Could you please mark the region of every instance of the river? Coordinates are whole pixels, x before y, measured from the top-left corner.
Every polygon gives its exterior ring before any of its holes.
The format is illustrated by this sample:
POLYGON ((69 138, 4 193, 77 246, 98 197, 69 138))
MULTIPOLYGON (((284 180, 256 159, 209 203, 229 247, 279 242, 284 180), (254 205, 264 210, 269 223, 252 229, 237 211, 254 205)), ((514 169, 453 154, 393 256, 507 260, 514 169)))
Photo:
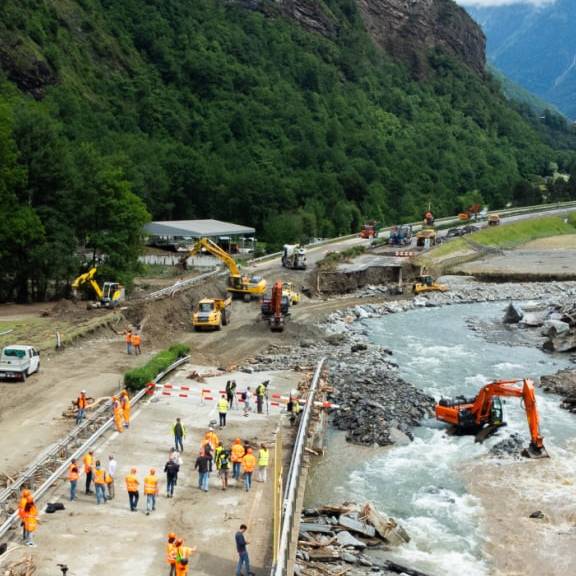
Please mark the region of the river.
MULTIPOLYGON (((481 500, 467 492, 466 468, 487 457, 489 448, 512 432, 518 432, 529 440, 526 417, 519 399, 506 399, 503 412, 509 425, 483 444, 475 444, 472 436, 459 437, 446 435, 444 426, 431 419, 415 430, 415 440, 408 445, 383 448, 354 447, 345 442, 341 432, 329 432, 327 455, 312 469, 306 499, 307 506, 330 502, 371 500, 383 511, 398 519, 412 537, 411 543, 386 557, 436 576, 488 576, 491 572, 490 560, 485 553, 484 510, 481 500)), ((495 378, 537 378, 571 365, 566 357, 547 354, 533 347, 510 345, 506 343, 490 343, 467 326, 466 319, 479 318, 486 320, 502 318, 504 305, 491 303, 420 309, 364 321, 374 341, 392 350, 404 378, 437 398, 460 395, 473 396, 484 383, 495 378)), ((568 458, 567 441, 576 435, 576 417, 559 408, 558 396, 536 393, 545 445, 554 458, 568 458)))

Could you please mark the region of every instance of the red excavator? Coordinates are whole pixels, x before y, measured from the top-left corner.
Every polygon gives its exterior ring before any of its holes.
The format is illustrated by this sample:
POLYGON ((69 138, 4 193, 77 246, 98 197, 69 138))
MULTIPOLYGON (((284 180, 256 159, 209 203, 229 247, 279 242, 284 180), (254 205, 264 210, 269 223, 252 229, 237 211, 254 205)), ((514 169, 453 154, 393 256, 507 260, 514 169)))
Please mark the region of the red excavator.
POLYGON ((528 421, 531 437, 530 449, 524 450, 523 455, 532 458, 545 458, 549 457, 543 443, 539 428, 539 418, 537 408, 533 381, 528 379, 521 380, 500 380, 491 382, 484 386, 475 398, 467 398, 460 396, 454 399, 441 399, 435 408, 436 418, 454 426, 458 434, 476 434, 476 439, 479 443, 496 431, 499 427, 504 426, 502 404, 500 397, 512 396, 522 398, 528 421))

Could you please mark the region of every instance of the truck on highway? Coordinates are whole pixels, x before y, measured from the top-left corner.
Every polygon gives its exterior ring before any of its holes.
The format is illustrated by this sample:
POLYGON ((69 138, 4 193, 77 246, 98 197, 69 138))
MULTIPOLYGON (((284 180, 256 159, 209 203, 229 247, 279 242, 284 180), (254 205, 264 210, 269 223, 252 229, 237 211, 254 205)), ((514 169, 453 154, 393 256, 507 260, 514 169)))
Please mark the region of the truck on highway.
POLYGON ((32 346, 22 345, 10 345, 3 348, 0 357, 0 380, 11 380, 24 382, 28 376, 40 370, 40 354, 38 350, 32 346))

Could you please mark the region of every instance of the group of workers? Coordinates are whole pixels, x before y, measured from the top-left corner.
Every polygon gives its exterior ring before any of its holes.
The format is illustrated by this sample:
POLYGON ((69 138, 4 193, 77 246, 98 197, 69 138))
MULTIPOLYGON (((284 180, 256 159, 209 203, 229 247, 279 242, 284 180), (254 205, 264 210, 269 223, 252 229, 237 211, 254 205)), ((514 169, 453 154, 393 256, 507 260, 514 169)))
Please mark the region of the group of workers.
MULTIPOLYGON (((127 390, 122 390, 119 396, 115 395, 111 397, 112 403, 112 412, 116 431, 122 433, 124 429, 129 427, 131 414, 131 402, 127 390)), ((75 402, 76 408, 76 424, 79 425, 86 416, 86 410, 88 406, 88 401, 85 390, 82 390, 75 402)))
POLYGON ((124 337, 128 354, 132 354, 138 355, 142 353, 141 348, 142 341, 142 337, 140 333, 134 332, 130 329, 129 329, 124 333, 124 337))
MULTIPOLYGON (((240 439, 236 438, 228 450, 219 439, 213 428, 209 428, 201 442, 200 449, 194 468, 198 471, 198 486, 201 491, 208 492, 210 474, 215 468, 221 483, 222 490, 226 490, 229 484, 230 472, 233 480, 238 484, 242 475, 243 484, 246 491, 250 491, 252 484, 252 477, 257 468, 257 481, 266 482, 269 462, 269 451, 266 445, 262 442, 256 456, 252 447, 247 443, 243 444, 240 439)), ((181 442, 181 438, 175 438, 175 444, 181 442)))
POLYGON ((170 576, 185 576, 188 574, 189 564, 189 560, 192 554, 196 552, 197 548, 185 546, 183 539, 178 537, 174 532, 168 534, 168 539, 166 547, 166 561, 170 567, 170 576))

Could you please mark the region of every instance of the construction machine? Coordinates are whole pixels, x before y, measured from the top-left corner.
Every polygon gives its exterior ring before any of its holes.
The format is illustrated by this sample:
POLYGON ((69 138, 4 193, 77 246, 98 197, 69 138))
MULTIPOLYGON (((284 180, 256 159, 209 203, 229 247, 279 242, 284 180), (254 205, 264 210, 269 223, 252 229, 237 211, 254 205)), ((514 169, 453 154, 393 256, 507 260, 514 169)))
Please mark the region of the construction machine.
POLYGON ((283 282, 282 289, 283 296, 287 296, 290 302, 290 305, 295 305, 299 303, 301 299, 300 292, 294 287, 293 283, 289 282, 283 282))
POLYGON ((453 426, 458 434, 476 434, 476 441, 481 442, 505 424, 503 420, 503 411, 501 397, 517 397, 522 399, 527 416, 531 439, 529 448, 523 452, 524 456, 532 458, 545 458, 549 456, 543 444, 543 439, 540 432, 534 385, 533 381, 528 379, 502 380, 493 381, 484 386, 475 398, 468 398, 461 396, 454 399, 441 399, 435 407, 436 418, 453 426))
POLYGON ((463 222, 467 222, 471 220, 477 220, 478 216, 482 209, 481 204, 475 204, 470 206, 458 214, 458 219, 463 222))
POLYGON ((423 226, 428 227, 432 227, 434 226, 435 218, 430 208, 424 213, 423 222, 423 226))
POLYGON ((281 332, 284 328, 285 319, 288 317, 290 303, 288 297, 283 294, 283 286, 281 281, 276 281, 272 287, 271 298, 263 300, 261 309, 263 317, 267 318, 271 331, 281 332))
POLYGON ((96 295, 97 301, 89 306, 97 308, 99 307, 114 308, 125 299, 125 288, 120 284, 116 282, 104 282, 102 288, 95 278, 97 271, 97 267, 92 267, 89 271, 78 276, 72 283, 71 287, 75 295, 80 288, 85 285, 90 286, 96 295))
POLYGON ((410 245, 412 241, 412 225, 401 225, 399 226, 392 226, 389 237, 389 245, 394 246, 403 246, 410 245))
POLYGON ((282 266, 289 269, 306 270, 306 250, 299 245, 287 245, 289 244, 283 246, 282 262, 282 266))
POLYGON ((219 330, 230 323, 231 313, 232 297, 226 298, 204 298, 198 302, 192 317, 192 325, 196 331, 204 329, 212 329, 219 330))
POLYGON ((435 282, 431 275, 419 275, 413 285, 413 292, 417 295, 422 293, 439 291, 444 292, 448 291, 448 287, 444 284, 439 283, 435 282))
POLYGON ((497 214, 490 214, 488 218, 488 225, 491 226, 496 226, 500 224, 501 223, 501 219, 499 215, 497 214))
POLYGON ((197 254, 203 250, 211 254, 223 262, 228 268, 229 274, 227 291, 234 297, 243 297, 245 301, 249 301, 254 298, 258 298, 265 294, 267 286, 266 280, 258 276, 249 276, 241 274, 238 266, 235 260, 224 250, 208 238, 200 238, 186 254, 186 259, 197 254))
POLYGON ((417 247, 424 247, 428 244, 429 247, 435 246, 437 241, 437 234, 435 228, 424 228, 416 233, 416 243, 417 247))
POLYGON ((376 231, 377 223, 374 221, 370 221, 364 224, 363 223, 360 233, 360 238, 368 239, 372 239, 377 237, 377 229, 376 231))

